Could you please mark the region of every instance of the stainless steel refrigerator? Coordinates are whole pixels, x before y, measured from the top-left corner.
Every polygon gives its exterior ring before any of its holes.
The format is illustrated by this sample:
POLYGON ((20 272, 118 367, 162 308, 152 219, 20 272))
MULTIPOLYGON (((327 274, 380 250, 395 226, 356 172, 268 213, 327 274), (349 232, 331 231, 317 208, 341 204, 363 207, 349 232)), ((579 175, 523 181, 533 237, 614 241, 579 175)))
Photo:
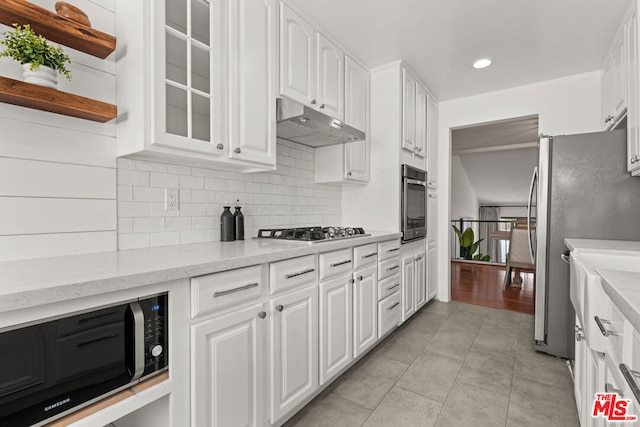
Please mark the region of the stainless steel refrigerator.
POLYGON ((561 259, 562 253, 567 250, 563 243, 564 237, 624 240, 640 240, 640 177, 633 177, 626 171, 626 130, 553 137, 542 136, 539 141, 539 162, 532 179, 529 201, 529 217, 535 217, 535 232, 529 245, 535 264, 535 337, 537 350, 568 359, 574 359, 574 336, 575 314, 569 298, 569 265, 561 259))

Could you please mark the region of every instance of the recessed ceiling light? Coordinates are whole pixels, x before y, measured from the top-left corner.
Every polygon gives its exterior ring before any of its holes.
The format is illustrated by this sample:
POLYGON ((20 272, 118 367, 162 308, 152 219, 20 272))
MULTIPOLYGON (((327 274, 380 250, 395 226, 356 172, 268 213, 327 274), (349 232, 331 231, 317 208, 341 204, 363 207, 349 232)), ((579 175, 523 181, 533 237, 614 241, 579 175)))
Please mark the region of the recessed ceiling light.
POLYGON ((482 58, 477 60, 473 63, 473 67, 477 69, 480 69, 488 67, 492 62, 492 60, 487 58, 482 58))

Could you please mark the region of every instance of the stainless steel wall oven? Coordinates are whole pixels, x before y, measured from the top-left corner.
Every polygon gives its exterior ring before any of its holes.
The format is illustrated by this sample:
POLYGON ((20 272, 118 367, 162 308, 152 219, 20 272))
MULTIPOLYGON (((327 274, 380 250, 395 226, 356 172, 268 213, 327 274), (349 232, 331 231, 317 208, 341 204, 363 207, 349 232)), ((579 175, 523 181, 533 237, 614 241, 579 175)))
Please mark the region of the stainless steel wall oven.
POLYGON ((402 241, 405 242, 426 237, 427 229, 426 225, 427 217, 427 206, 426 202, 427 194, 427 173, 424 171, 405 164, 402 167, 401 215, 401 221, 402 241))
POLYGON ((41 425, 167 369, 168 363, 168 293, 78 314, 0 332, 0 426, 20 426, 41 425))

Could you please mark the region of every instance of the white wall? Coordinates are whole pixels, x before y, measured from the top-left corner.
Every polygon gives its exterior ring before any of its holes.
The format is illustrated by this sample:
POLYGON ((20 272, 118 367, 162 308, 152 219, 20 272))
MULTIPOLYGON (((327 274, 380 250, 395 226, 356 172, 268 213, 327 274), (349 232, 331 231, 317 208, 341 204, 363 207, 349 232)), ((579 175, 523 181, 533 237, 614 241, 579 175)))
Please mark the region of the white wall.
POLYGON ((527 216, 527 208, 526 206, 518 207, 514 207, 508 206, 510 207, 500 207, 500 215, 502 218, 525 217, 527 216))
MULTIPOLYGON (((0 261, 110 250, 116 250, 116 197, 115 120, 105 124, 0 103, 0 261)), ((103 60, 64 46, 71 59, 72 82, 59 77, 59 90, 110 103, 116 103, 115 53, 103 60)), ((94 28, 110 34, 115 34, 115 18, 113 1, 76 0, 72 3, 87 13, 94 28)), ((0 75, 21 80, 21 65, 16 61, 3 57, 0 61, 0 75)), ((30 0, 38 5, 54 11, 55 0, 30 0)), ((0 24, 0 33, 12 28, 0 24)))
MULTIPOLYGON (((445 102, 439 103, 439 190, 444 201, 451 190, 450 171, 451 167, 450 129, 458 127, 538 114, 540 132, 549 135, 555 135, 591 132, 600 130, 600 71, 586 73, 542 82, 445 102)), ((450 298, 450 275, 447 240, 442 241, 438 249, 439 271, 441 275, 439 279, 438 299, 447 302, 450 298)), ((449 231, 450 203, 439 203, 439 227, 441 235, 448 235, 449 231)))
POLYGON ((479 203, 476 194, 462 165, 458 156, 453 156, 451 160, 451 214, 450 219, 471 218, 478 219, 479 211, 479 203))

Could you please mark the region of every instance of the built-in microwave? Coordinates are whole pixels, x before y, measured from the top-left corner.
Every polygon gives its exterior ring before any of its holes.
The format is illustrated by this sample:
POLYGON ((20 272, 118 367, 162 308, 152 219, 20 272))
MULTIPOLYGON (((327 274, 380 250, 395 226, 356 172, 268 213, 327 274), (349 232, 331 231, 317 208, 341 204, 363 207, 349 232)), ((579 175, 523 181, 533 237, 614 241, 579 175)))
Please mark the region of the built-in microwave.
POLYGON ((0 338, 0 426, 40 426, 167 369, 168 363, 168 294, 165 293, 100 309, 1 331, 0 338))
POLYGON ((424 171, 405 164, 402 164, 402 171, 401 208, 401 221, 402 241, 405 242, 426 237, 427 231, 426 223, 427 219, 427 173, 424 171))

